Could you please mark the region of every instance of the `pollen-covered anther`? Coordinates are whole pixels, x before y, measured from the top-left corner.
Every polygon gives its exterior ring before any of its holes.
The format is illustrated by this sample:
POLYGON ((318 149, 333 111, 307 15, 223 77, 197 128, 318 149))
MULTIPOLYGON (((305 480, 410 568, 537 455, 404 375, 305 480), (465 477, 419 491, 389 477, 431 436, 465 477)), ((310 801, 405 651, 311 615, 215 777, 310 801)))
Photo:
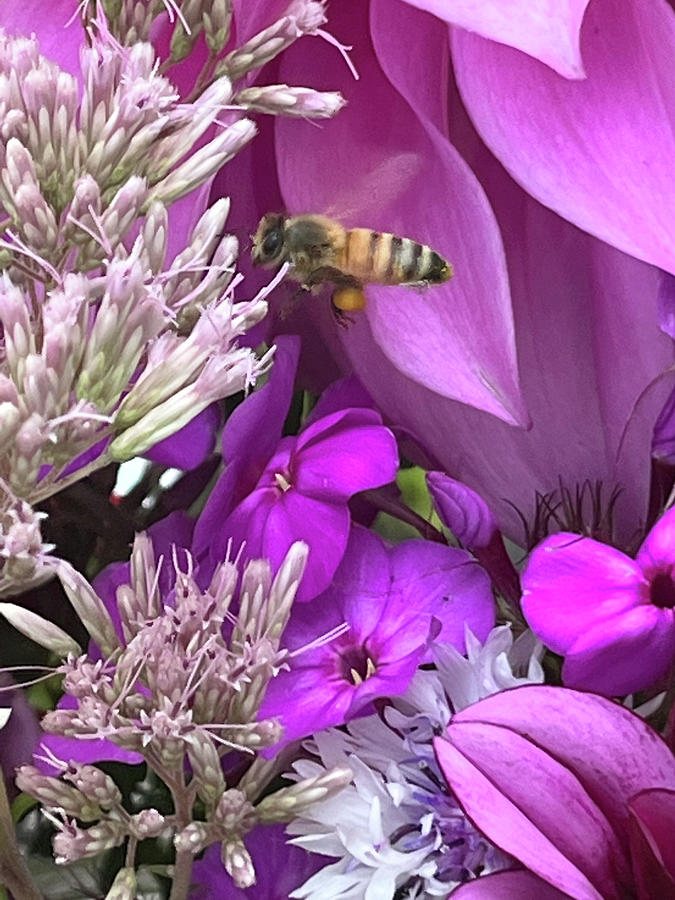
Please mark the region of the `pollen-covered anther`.
POLYGON ((278 487, 284 492, 288 491, 292 485, 285 474, 281 472, 277 472, 274 476, 275 481, 278 487))

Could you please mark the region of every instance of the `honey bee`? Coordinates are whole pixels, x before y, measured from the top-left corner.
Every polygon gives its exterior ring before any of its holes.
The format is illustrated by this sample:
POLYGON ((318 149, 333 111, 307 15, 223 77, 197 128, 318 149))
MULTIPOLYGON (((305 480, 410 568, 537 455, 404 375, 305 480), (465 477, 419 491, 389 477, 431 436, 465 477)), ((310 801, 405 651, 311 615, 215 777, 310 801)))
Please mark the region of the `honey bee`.
POLYGON ((367 305, 363 289, 368 282, 386 285, 415 285, 424 286, 444 283, 453 276, 452 265, 428 246, 408 238, 364 228, 347 229, 337 222, 323 215, 303 215, 288 217, 278 214, 267 214, 261 220, 253 240, 252 257, 254 264, 270 267, 289 262, 289 276, 299 282, 303 291, 325 283, 333 283, 332 305, 340 322, 344 312, 363 309, 367 305))

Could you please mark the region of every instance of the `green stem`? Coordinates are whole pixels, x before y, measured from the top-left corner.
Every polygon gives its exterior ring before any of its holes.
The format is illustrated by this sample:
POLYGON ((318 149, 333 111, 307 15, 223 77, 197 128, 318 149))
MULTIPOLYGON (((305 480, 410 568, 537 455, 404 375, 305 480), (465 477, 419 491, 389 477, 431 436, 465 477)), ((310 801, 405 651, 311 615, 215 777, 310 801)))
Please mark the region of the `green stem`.
POLYGON ((15 898, 22 900, 43 900, 42 895, 34 884, 29 870, 17 846, 12 818, 3 778, 0 771, 0 883, 4 884, 15 898))

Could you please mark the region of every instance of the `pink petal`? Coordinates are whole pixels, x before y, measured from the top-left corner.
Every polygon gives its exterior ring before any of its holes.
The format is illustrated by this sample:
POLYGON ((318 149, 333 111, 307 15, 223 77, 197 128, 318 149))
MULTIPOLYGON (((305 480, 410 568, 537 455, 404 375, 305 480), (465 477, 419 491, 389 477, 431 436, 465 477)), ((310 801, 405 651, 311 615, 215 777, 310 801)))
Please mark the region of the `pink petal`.
MULTIPOLYGON (((422 296, 406 288, 373 286, 367 290, 372 299, 367 311, 376 342, 398 370, 441 395, 462 400, 514 423, 526 420, 519 393, 508 284, 500 236, 482 189, 462 158, 431 124, 419 119, 385 77, 368 42, 367 6, 359 1, 344 2, 331 8, 331 30, 354 47, 352 55, 362 80, 354 82, 339 55, 327 44, 314 44, 310 53, 300 44, 283 55, 281 80, 343 91, 349 103, 336 118, 317 128, 313 123, 277 121, 277 162, 282 193, 290 212, 332 212, 348 226, 362 226, 398 233, 432 245, 455 265, 456 275, 450 283, 428 289, 422 296), (452 197, 452 203, 438 203, 441 196, 452 197)), ((342 337, 348 349, 356 343, 355 327, 342 337)))
POLYGON ((649 571, 658 567, 675 566, 675 509, 671 508, 659 519, 645 539, 636 557, 636 561, 644 570, 649 571))
POLYGON ((635 714, 614 702, 598 696, 558 687, 529 685, 490 696, 455 715, 452 723, 467 722, 488 723, 508 727, 522 735, 573 771, 612 823, 627 852, 628 802, 636 794, 645 789, 657 787, 675 789, 675 758, 661 737, 635 714))
POLYGON ((450 23, 522 51, 548 65, 566 78, 580 78, 584 76, 579 44, 579 31, 588 0, 499 0, 410 0, 406 0, 413 5, 428 11, 450 23))
POLYGON ((477 878, 458 887, 453 893, 453 900, 569 900, 569 895, 562 893, 539 878, 531 872, 524 870, 522 871, 504 871, 477 878))
POLYGON ((584 631, 568 650, 562 672, 564 684, 569 687, 592 691, 608 696, 622 696, 650 687, 666 674, 675 657, 675 626, 672 609, 660 609, 651 605, 640 605, 621 614, 599 621, 584 631))
POLYGON ((608 545, 569 533, 560 533, 546 540, 533 550, 521 579, 523 590, 522 608, 528 622, 537 635, 546 645, 558 653, 564 654, 588 629, 611 622, 613 618, 642 602, 645 588, 644 577, 638 565, 628 557, 608 545))
POLYGON ((632 255, 675 273, 675 249, 672 238, 672 222, 675 215, 675 196, 672 190, 672 161, 675 155, 674 121, 675 81, 671 50, 675 42, 675 14, 665 0, 595 0, 590 4, 581 33, 586 81, 568 82, 518 51, 457 29, 453 34, 452 45, 455 70, 462 96, 476 127, 489 147, 531 195, 584 229, 632 255))
POLYGON ((453 792, 471 821, 495 844, 513 856, 548 883, 579 900, 607 900, 618 897, 606 873, 597 870, 608 868, 607 848, 611 841, 611 835, 604 820, 576 780, 542 752, 520 740, 510 745, 508 731, 500 729, 487 730, 485 725, 464 726, 456 725, 448 729, 449 739, 435 738, 434 745, 439 764, 453 792), (490 745, 499 752, 502 771, 508 770, 512 791, 502 789, 503 779, 495 781, 488 756, 490 745), (527 782, 518 784, 524 768, 518 752, 528 752, 527 761, 537 754, 536 765, 526 766, 527 782), (486 729, 487 746, 472 746, 471 741, 479 728, 486 729), (569 813, 574 815, 574 829, 569 826, 569 813), (592 877, 598 878, 598 891, 591 881, 592 877))
POLYGON ((675 791, 652 790, 640 793, 630 801, 631 823, 631 856, 637 884, 639 900, 655 900, 662 897, 675 896, 675 853, 673 849, 672 835, 675 828, 675 791))

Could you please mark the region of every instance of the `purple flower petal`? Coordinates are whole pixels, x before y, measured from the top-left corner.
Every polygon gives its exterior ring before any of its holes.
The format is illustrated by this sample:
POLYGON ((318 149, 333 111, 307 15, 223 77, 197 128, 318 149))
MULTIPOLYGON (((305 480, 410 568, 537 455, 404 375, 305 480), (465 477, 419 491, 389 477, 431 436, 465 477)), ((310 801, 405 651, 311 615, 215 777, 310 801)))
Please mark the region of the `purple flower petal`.
POLYGON ((297 540, 305 541, 310 549, 307 565, 296 596, 298 602, 310 600, 327 587, 343 555, 348 539, 350 517, 346 504, 335 504, 305 496, 294 490, 283 493, 276 487, 260 487, 248 496, 220 526, 219 546, 231 538, 235 549, 246 542, 245 558, 265 557, 269 559, 274 570, 279 567, 292 543, 297 540))
POLYGON ((197 415, 190 422, 177 432, 155 445, 143 455, 147 458, 164 465, 171 466, 187 471, 195 469, 213 450, 215 443, 216 433, 221 423, 221 413, 218 404, 212 404, 197 415))
POLYGON ((593 691, 608 696, 623 696, 649 687, 666 674, 675 656, 675 623, 672 609, 663 609, 647 604, 615 614, 592 625, 569 647, 562 670, 564 684, 569 687, 593 691))
POLYGON ((320 854, 313 854, 287 842, 283 824, 264 824, 256 827, 244 836, 244 842, 251 855, 256 874, 256 885, 249 889, 237 889, 221 863, 221 852, 220 843, 210 847, 201 859, 194 863, 192 878, 193 886, 190 892, 190 900, 287 900, 291 893, 320 868, 328 864, 330 858, 320 854))
POLYGON ((672 838, 675 827, 675 792, 662 790, 648 790, 639 794, 630 801, 630 833, 631 857, 640 900, 650 900, 661 897, 675 896, 675 857, 672 838))
POLYGON ((569 900, 569 895, 559 891, 540 879, 531 872, 523 870, 500 872, 477 878, 458 887, 453 893, 455 900, 569 900))
POLYGON ((636 562, 648 575, 653 570, 659 567, 666 569, 675 567, 675 509, 670 509, 658 520, 647 536, 640 548, 636 558, 636 562))
POLYGON ((550 537, 535 548, 522 575, 523 596, 522 607, 528 622, 540 639, 555 652, 564 654, 573 646, 579 636, 596 625, 600 627, 621 613, 631 609, 642 601, 646 587, 644 576, 639 566, 632 560, 614 548, 596 541, 566 532, 550 537))
POLYGON ((456 25, 496 41, 516 48, 548 65, 566 78, 582 78, 584 74, 579 43, 579 30, 589 0, 573 0, 563 3, 552 0, 536 0, 532 3, 525 0, 512 0, 506 3, 501 0, 483 0, 479 4, 472 0, 454 0, 450 3, 445 0, 406 0, 410 4, 426 10, 451 24, 456 25))
POLYGON ((465 626, 480 640, 484 641, 495 622, 495 606, 490 580, 484 571, 469 554, 461 550, 426 541, 411 540, 392 547, 389 552, 392 575, 392 590, 400 594, 405 605, 421 607, 420 598, 425 597, 429 608, 441 624, 441 630, 434 640, 438 643, 449 643, 463 654, 466 650, 465 639, 465 626))
POLYGON ((490 542, 497 529, 497 525, 489 508, 480 495, 465 485, 441 472, 427 472, 426 479, 435 507, 441 519, 461 544, 472 549, 486 547, 490 542))
POLYGON ((315 406, 305 420, 304 427, 308 427, 314 422, 323 417, 348 408, 370 408, 374 405, 372 399, 360 381, 354 376, 347 376, 333 382, 323 391, 315 406))
MULTIPOLYGON (((354 47, 352 56, 362 79, 356 84, 335 50, 327 44, 314 45, 310 55, 299 45, 284 53, 280 77, 289 83, 311 83, 320 88, 340 88, 349 102, 343 111, 319 130, 309 123, 276 121, 279 183, 290 211, 329 211, 342 217, 345 224, 395 232, 431 244, 454 264, 457 275, 448 284, 431 288, 422 297, 402 287, 372 286, 367 314, 377 344, 400 371, 439 394, 463 400, 514 423, 526 420, 519 392, 507 276, 499 233, 485 196, 466 163, 433 126, 421 121, 388 81, 374 55, 368 39, 367 5, 353 0, 331 8, 331 30, 354 47), (454 198, 450 204, 438 203, 439 195, 454 198)), ((356 327, 341 338, 350 347, 356 327)))
POLYGON ((585 81, 570 82, 513 49, 457 29, 452 36, 453 61, 462 96, 475 125, 488 146, 531 195, 577 225, 622 250, 675 273, 675 254, 671 235, 675 206, 672 184, 672 160, 675 155, 672 110, 675 106, 675 82, 670 49, 675 41, 675 14, 667 2, 644 3, 639 0, 595 0, 588 8, 582 31, 585 81))
POLYGON ((434 746, 439 764, 454 794, 471 821, 496 845, 513 856, 548 883, 579 900, 618 900, 619 894, 612 889, 611 862, 619 853, 605 819, 574 776, 543 751, 512 732, 481 723, 451 724, 448 731, 449 739, 435 738, 434 746), (505 789, 503 775, 507 770, 510 787, 505 789), (569 828, 570 813, 574 819, 574 828, 569 828))
POLYGON ((195 555, 200 559, 211 549, 215 560, 223 548, 213 546, 214 535, 220 534, 224 520, 239 502, 252 491, 278 444, 291 399, 300 345, 297 337, 288 335, 277 338, 275 358, 268 382, 263 387, 249 395, 231 414, 224 427, 222 441, 226 468, 214 487, 196 524, 193 548, 195 555))
POLYGON ((332 502, 344 501, 358 491, 387 484, 395 479, 398 466, 398 455, 394 435, 382 426, 380 414, 368 409, 350 409, 336 412, 313 423, 300 434, 291 465, 291 476, 294 487, 305 496, 332 502))

